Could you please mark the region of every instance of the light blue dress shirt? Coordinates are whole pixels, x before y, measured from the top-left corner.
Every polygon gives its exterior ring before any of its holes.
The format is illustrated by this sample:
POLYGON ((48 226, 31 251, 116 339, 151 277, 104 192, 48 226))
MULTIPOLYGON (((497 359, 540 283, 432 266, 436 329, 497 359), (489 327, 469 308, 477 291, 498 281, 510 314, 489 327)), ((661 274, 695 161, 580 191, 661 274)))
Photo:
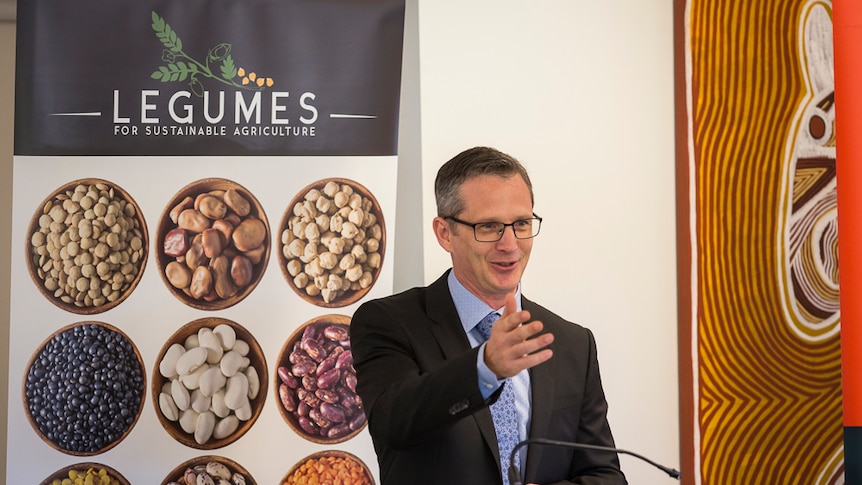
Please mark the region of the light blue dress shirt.
MULTIPOLYGON (((448 278, 448 286, 465 332, 472 347, 481 346, 477 359, 477 368, 479 376, 479 389, 485 399, 495 392, 507 379, 499 380, 483 360, 485 343, 476 327, 480 321, 493 310, 502 316, 504 308, 495 309, 490 307, 464 287, 455 276, 454 271, 450 271, 448 278)), ((531 402, 530 379, 528 370, 524 370, 510 379, 509 385, 514 386, 519 427, 519 441, 527 440, 530 421, 530 410, 531 402)), ((527 447, 521 447, 519 451, 520 469, 523 473, 526 458, 527 447)), ((516 299, 519 311, 521 310, 520 291, 520 283, 516 293, 516 299)))

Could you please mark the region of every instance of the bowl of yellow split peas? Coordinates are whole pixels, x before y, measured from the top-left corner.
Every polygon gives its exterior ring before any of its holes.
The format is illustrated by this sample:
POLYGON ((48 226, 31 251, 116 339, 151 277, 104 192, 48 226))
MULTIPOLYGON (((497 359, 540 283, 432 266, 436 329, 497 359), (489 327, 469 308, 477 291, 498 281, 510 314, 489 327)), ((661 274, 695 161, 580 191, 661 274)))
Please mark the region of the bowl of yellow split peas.
POLYGON ((80 463, 65 467, 55 472, 43 480, 39 485, 130 485, 130 483, 122 474, 110 467, 99 463, 89 462, 84 463, 80 463))

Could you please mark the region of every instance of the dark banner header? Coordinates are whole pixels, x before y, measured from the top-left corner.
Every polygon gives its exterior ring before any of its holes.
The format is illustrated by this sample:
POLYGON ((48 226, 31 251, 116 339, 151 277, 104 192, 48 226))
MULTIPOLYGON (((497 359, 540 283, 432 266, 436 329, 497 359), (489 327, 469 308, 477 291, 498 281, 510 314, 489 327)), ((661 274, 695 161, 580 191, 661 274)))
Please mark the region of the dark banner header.
POLYGON ((115 0, 18 0, 15 155, 396 155, 404 8, 404 0, 204 0, 119 2, 115 0))

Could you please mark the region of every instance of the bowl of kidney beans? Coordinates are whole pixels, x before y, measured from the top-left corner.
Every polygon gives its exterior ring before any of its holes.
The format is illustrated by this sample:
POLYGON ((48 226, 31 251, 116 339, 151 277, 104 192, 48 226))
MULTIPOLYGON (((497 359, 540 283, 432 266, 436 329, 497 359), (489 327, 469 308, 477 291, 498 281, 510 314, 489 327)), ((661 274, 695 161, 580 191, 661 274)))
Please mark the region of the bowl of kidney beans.
POLYGON ((356 376, 349 339, 350 316, 330 314, 313 318, 296 329, 284 344, 278 357, 274 382, 279 411, 290 427, 299 435, 312 442, 324 444, 340 443, 350 439, 363 430, 367 423, 361 399, 356 393, 356 376))

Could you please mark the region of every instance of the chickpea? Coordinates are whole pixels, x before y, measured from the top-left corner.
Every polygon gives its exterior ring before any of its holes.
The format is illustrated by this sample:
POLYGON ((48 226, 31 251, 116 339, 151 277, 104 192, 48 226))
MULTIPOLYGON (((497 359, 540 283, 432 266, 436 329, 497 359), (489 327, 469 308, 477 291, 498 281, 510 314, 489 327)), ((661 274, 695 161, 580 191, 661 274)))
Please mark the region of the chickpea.
POLYGON ((302 264, 298 260, 292 259, 294 260, 289 261, 287 265, 288 272, 291 276, 295 277, 301 273, 302 269, 302 264))
POLYGON ((345 244, 345 240, 340 237, 333 237, 330 242, 328 246, 329 251, 335 254, 341 254, 344 250, 345 244))
POLYGON ((331 198, 335 196, 335 195, 339 190, 339 186, 335 181, 330 181, 325 184, 323 191, 327 196, 331 198))
POLYGON ((338 263, 339 265, 338 257, 334 253, 327 251, 319 255, 319 263, 322 268, 328 270, 334 269, 338 263))

